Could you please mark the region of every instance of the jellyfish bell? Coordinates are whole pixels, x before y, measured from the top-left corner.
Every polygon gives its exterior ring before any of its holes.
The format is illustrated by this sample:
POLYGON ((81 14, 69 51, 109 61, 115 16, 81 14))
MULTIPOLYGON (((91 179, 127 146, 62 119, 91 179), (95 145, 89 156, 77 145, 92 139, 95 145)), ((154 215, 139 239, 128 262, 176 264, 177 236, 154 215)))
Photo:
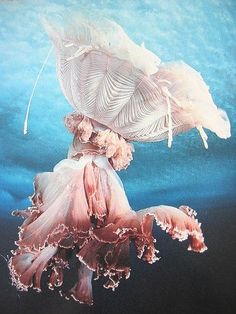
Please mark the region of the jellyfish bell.
POLYGON ((64 49, 68 52, 74 51, 73 52, 70 57, 72 58, 78 56, 78 50, 75 49, 79 47, 84 47, 85 50, 90 48, 100 50, 109 54, 121 58, 119 59, 127 60, 144 72, 148 76, 156 72, 161 61, 157 55, 145 47, 143 42, 140 46, 130 39, 121 26, 114 21, 102 16, 98 13, 95 19, 90 11, 89 18, 87 18, 77 13, 68 12, 71 13, 60 16, 53 14, 49 16, 42 17, 42 23, 47 33, 54 43, 56 45, 63 44, 63 48, 72 48, 70 49, 64 49))
POLYGON ((218 111, 220 118, 220 120, 219 125, 221 130, 222 128, 222 131, 219 131, 217 135, 222 138, 226 139, 230 137, 231 137, 231 130, 230 121, 226 112, 223 110, 219 108, 218 111))
POLYGON ((160 141, 168 139, 168 144, 170 148, 174 136, 187 131, 195 127, 202 130, 199 134, 204 134, 203 128, 208 128, 219 136, 225 138, 229 137, 229 123, 224 121, 218 113, 217 107, 213 103, 208 87, 198 72, 183 62, 177 62, 161 63, 160 59, 143 45, 138 45, 133 42, 119 25, 106 19, 102 24, 100 20, 93 22, 77 17, 68 21, 63 30, 53 21, 44 20, 44 25, 53 43, 56 55, 58 79, 64 94, 68 101, 76 111, 119 134, 127 140, 132 141, 149 142, 160 141))
POLYGON ((223 139, 227 139, 231 136, 230 123, 227 115, 225 111, 219 108, 213 108, 215 109, 210 112, 209 110, 209 118, 202 119, 202 126, 203 126, 213 132, 219 137, 223 139))
POLYGON ((229 138, 231 136, 230 131, 230 123, 226 112, 216 106, 209 91, 209 88, 202 78, 201 74, 191 67, 183 62, 173 62, 164 64, 160 66, 156 76, 159 82, 167 82, 168 90, 171 99, 174 107, 179 109, 179 117, 192 127, 200 128, 199 127, 208 129, 213 132, 219 137, 225 139, 229 138))
POLYGON ((154 53, 148 49, 146 47, 144 43, 145 42, 143 42, 140 47, 141 47, 139 53, 134 53, 134 58, 133 56, 134 64, 142 64, 142 66, 140 66, 140 69, 149 76, 157 72, 158 71, 158 67, 161 63, 161 61, 159 57, 154 53))

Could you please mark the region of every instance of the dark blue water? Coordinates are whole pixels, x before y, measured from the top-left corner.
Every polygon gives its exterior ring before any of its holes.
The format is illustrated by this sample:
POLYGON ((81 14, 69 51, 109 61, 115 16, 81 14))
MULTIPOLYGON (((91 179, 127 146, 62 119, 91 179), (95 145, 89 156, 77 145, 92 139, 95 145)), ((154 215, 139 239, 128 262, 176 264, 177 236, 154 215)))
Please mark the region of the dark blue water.
POLYGON ((157 264, 150 266, 133 259, 133 271, 130 279, 123 283, 115 294, 95 285, 95 305, 92 310, 72 302, 66 302, 54 293, 46 291, 41 295, 18 293, 9 284, 6 263, 1 259, 0 297, 2 313, 178 313, 235 313, 234 306, 235 289, 233 279, 236 275, 235 265, 236 187, 236 130, 235 125, 236 105, 236 0, 208 0, 99 1, 41 1, 0 1, 0 8, 0 166, 0 251, 5 257, 14 246, 13 243, 17 233, 16 226, 21 223, 16 219, 10 218, 9 213, 13 208, 20 208, 29 204, 27 197, 32 193, 32 180, 36 172, 50 171, 55 164, 66 156, 71 137, 63 127, 63 116, 71 110, 59 88, 55 72, 54 56, 51 57, 37 87, 30 114, 29 135, 24 137, 22 130, 26 107, 35 78, 50 47, 50 43, 40 24, 40 15, 50 12, 58 12, 69 7, 80 11, 94 9, 101 10, 103 14, 112 18, 119 23, 136 43, 143 43, 164 61, 183 60, 200 72, 209 86, 214 100, 217 105, 227 111, 232 125, 232 137, 227 141, 218 139, 215 135, 209 134, 209 149, 205 150, 196 131, 176 137, 172 149, 167 149, 167 142, 150 144, 135 144, 134 160, 128 169, 120 173, 133 209, 138 209, 157 204, 165 204, 177 206, 187 204, 197 209, 202 222, 209 250, 201 256, 184 251, 184 245, 171 241, 165 236, 160 234, 158 243, 163 259, 157 264))

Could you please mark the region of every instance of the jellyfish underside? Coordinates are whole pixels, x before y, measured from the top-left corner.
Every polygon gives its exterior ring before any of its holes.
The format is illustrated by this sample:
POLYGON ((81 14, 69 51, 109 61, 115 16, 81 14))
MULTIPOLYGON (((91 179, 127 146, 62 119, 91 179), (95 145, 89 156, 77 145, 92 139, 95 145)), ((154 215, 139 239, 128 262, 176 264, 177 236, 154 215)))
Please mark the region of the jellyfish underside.
POLYGON ((181 241, 189 239, 189 249, 198 252, 203 252, 206 248, 200 225, 195 217, 196 213, 191 208, 184 206, 177 208, 162 205, 137 211, 131 209, 122 184, 114 169, 126 168, 132 159, 133 146, 112 131, 95 131, 94 122, 72 113, 69 119, 75 120, 77 125, 73 145, 69 152, 69 157, 55 166, 54 171, 38 174, 35 179, 35 193, 31 198, 32 206, 22 211, 14 211, 15 215, 25 218, 24 222, 20 229, 19 238, 16 243, 18 247, 9 262, 12 282, 19 290, 28 290, 29 286, 41 292, 41 278, 43 271, 48 270, 49 276, 48 287, 53 289, 62 285, 64 272, 69 266, 70 255, 75 254, 78 261, 78 280, 72 288, 66 292, 59 291, 66 299, 72 298, 77 301, 91 305, 93 301, 92 294, 92 278, 106 277, 107 281, 103 287, 115 290, 122 278, 128 279, 130 274, 129 249, 132 240, 136 248, 138 257, 149 263, 154 263, 159 259, 152 230, 154 222, 174 239, 181 241))

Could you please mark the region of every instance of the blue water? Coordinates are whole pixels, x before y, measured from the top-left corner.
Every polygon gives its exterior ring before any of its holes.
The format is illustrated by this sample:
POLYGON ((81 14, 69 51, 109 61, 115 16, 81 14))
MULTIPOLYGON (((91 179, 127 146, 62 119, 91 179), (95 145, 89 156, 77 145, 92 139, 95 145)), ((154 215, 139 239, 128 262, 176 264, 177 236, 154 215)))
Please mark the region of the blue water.
POLYGON ((227 111, 232 124, 232 137, 227 141, 219 139, 214 135, 209 133, 209 149, 205 150, 196 131, 176 137, 172 149, 168 149, 166 142, 150 144, 135 144, 134 161, 128 169, 120 173, 132 206, 136 209, 156 204, 182 205, 187 204, 199 209, 232 207, 236 205, 236 138, 235 120, 236 111, 236 1, 230 0, 168 1, 164 0, 142 1, 66 1, 4 1, 0 3, 0 117, 1 124, 0 135, 0 209, 7 214, 12 208, 21 208, 30 203, 26 197, 32 193, 32 181, 36 172, 50 171, 55 164, 66 156, 71 137, 63 127, 63 116, 72 110, 60 90, 56 77, 54 56, 51 56, 38 84, 30 113, 29 134, 25 137, 22 131, 25 112, 34 81, 51 45, 40 23, 40 15, 60 11, 68 7, 81 12, 93 9, 99 10, 105 15, 112 18, 119 23, 136 43, 145 42, 146 47, 156 53, 163 61, 176 60, 183 60, 200 72, 209 86, 216 104, 227 111))
MULTIPOLYGON (((235 269, 236 171, 236 0, 150 0, 72 1, 17 0, 0 2, 0 206, 0 312, 6 314, 72 314, 76 313, 91 314, 158 314, 208 314, 217 313, 232 314, 236 313, 235 295, 235 269), (172 149, 168 149, 166 142, 147 144, 135 144, 134 160, 128 169, 120 173, 133 209, 138 209, 157 204, 179 205, 187 204, 198 210, 206 242, 209 248, 204 254, 198 255, 185 250, 187 244, 173 241, 156 229, 157 247, 160 251, 161 260, 152 266, 136 260, 133 250, 131 254, 132 270, 130 279, 121 283, 116 293, 103 289, 100 282, 94 280, 94 306, 90 308, 71 301, 66 301, 44 287, 42 294, 18 292, 10 283, 7 265, 4 259, 14 247, 14 241, 17 237, 17 227, 21 221, 8 215, 12 209, 21 208, 30 204, 27 198, 33 191, 32 182, 36 172, 51 171, 54 165, 66 156, 71 137, 63 126, 63 116, 72 110, 60 90, 55 71, 55 59, 52 55, 40 79, 33 101, 30 115, 28 136, 23 136, 23 122, 28 101, 35 79, 51 45, 40 23, 40 15, 60 12, 66 8, 81 11, 97 10, 118 22, 136 43, 145 42, 146 47, 153 51, 164 61, 183 60, 201 73, 210 89, 216 104, 227 111, 232 125, 232 137, 226 142, 209 133, 209 149, 205 150, 196 131, 192 131, 175 138, 172 149)), ((64 289, 72 287, 73 273, 70 278, 66 280, 64 289)))

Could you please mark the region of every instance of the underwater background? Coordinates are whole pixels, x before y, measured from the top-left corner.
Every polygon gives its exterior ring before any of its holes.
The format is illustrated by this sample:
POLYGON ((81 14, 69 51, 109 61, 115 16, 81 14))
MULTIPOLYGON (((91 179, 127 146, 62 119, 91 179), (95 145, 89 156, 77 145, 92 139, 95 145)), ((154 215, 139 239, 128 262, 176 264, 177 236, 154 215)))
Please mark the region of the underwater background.
MULTIPOLYGON (((235 286, 236 268, 236 109, 236 0, 202 0, 84 1, 32 1, 0 1, 0 206, 0 313, 8 314, 39 313, 100 313, 104 314, 137 313, 183 314, 188 313, 236 313, 236 290, 235 286), (40 22, 40 18, 46 14, 59 13, 67 9, 87 14, 95 10, 119 23, 136 43, 144 42, 146 47, 159 56, 163 62, 175 60, 182 60, 200 72, 210 89, 214 100, 218 107, 226 110, 232 125, 232 137, 225 142, 209 132, 209 149, 206 151, 196 129, 174 138, 173 146, 170 150, 165 142, 146 144, 135 143, 134 159, 128 169, 119 173, 133 209, 139 209, 160 204, 178 206, 186 204, 196 209, 204 233, 208 251, 200 255, 186 251, 186 243, 177 243, 155 229, 161 260, 153 265, 147 265, 141 261, 137 261, 133 251, 131 278, 123 281, 114 293, 103 288, 101 283, 95 281, 94 290, 94 306, 90 307, 62 299, 57 292, 52 292, 45 287, 42 294, 19 292, 11 286, 6 261, 17 237, 17 227, 22 221, 9 215, 11 211, 29 206, 28 196, 33 193, 33 180, 36 173, 52 170, 53 166, 67 155, 67 150, 72 138, 63 126, 63 117, 72 110, 61 92, 56 76, 55 57, 51 55, 37 86, 30 113, 28 135, 23 135, 23 123, 27 105, 33 85, 42 64, 51 46, 48 38, 40 22)), ((69 286, 71 282, 66 282, 65 286, 69 286)))

